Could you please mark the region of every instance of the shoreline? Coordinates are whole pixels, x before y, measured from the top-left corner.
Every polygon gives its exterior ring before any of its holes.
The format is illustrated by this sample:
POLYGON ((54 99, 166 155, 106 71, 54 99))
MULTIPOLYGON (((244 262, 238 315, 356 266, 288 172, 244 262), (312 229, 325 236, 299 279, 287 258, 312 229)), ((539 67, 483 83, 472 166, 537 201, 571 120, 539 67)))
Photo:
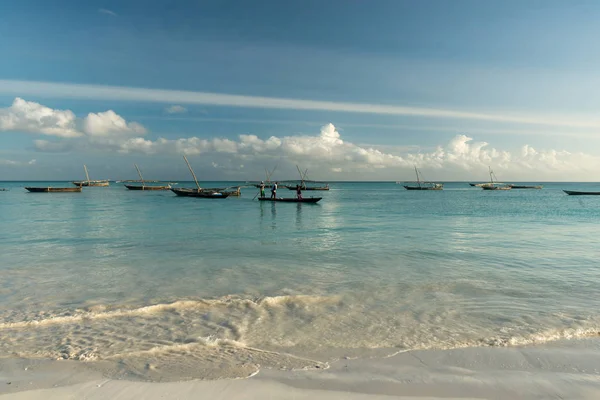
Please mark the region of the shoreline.
POLYGON ((0 360, 0 399, 45 400, 72 398, 101 399, 111 398, 128 399, 141 398, 153 400, 165 398, 194 399, 358 399, 373 400, 393 397, 408 399, 522 399, 549 398, 594 399, 600 398, 600 338, 562 340, 534 346, 512 347, 476 347, 447 350, 420 350, 401 352, 387 358, 345 359, 332 362, 328 369, 285 371, 264 368, 249 378, 205 381, 201 380, 174 382, 154 382, 108 379, 90 362, 13 359, 0 360))

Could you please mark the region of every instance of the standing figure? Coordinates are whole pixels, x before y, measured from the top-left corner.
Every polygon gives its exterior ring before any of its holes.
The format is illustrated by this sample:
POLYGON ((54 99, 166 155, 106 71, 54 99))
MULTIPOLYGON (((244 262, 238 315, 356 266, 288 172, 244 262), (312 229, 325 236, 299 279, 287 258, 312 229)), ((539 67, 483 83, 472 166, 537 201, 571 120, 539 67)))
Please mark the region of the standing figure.
POLYGON ((273 185, 271 192, 271 199, 276 199, 276 194, 278 182, 275 182, 273 185))
POLYGON ((264 181, 261 181, 259 188, 260 186, 260 197, 264 198, 265 196, 265 186, 264 181))
POLYGON ((300 201, 302 199, 302 195, 301 186, 299 184, 296 187, 296 191, 297 197, 300 201))

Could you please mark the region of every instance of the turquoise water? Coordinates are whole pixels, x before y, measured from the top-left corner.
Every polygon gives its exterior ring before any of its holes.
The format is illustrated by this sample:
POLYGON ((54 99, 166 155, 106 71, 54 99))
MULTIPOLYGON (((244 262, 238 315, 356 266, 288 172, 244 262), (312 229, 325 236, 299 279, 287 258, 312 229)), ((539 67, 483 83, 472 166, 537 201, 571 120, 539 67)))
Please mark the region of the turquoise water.
MULTIPOLYGON (((111 373, 147 379, 215 378, 249 376, 260 368, 314 368, 339 357, 381 356, 408 349, 516 345, 595 335, 600 331, 600 249, 599 242, 600 196, 566 196, 561 189, 600 190, 600 184, 547 183, 542 190, 483 191, 463 183, 447 183, 441 192, 407 191, 395 183, 333 183, 329 192, 304 192, 304 196, 324 196, 320 204, 268 204, 252 201, 257 189, 243 188, 241 197, 215 200, 176 197, 172 192, 136 192, 114 183, 108 188, 84 188, 82 193, 26 193, 22 186, 35 186, 43 183, 4 182, 0 187, 11 189, 0 194, 0 357, 37 357, 80 360, 105 365, 112 362, 111 373)), ((217 187, 225 183, 208 183, 202 186, 217 187)), ((293 196, 294 192, 280 191, 280 195, 293 196)))

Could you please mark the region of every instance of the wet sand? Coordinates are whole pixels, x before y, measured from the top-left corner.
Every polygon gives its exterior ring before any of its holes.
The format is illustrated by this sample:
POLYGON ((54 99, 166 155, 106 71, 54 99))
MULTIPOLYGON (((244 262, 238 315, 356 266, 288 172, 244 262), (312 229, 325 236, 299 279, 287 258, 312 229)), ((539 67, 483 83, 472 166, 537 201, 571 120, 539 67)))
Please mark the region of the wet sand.
POLYGON ((102 373, 102 364, 71 361, 58 361, 7 359, 0 361, 0 398, 29 400, 78 399, 229 399, 383 399, 392 397, 408 399, 600 399, 600 338, 581 340, 564 340, 539 346, 515 347, 485 347, 448 350, 431 350, 403 352, 388 358, 341 360, 332 363, 328 369, 289 371, 261 369, 259 373, 247 379, 204 381, 200 380, 177 382, 151 382, 109 379, 102 373))

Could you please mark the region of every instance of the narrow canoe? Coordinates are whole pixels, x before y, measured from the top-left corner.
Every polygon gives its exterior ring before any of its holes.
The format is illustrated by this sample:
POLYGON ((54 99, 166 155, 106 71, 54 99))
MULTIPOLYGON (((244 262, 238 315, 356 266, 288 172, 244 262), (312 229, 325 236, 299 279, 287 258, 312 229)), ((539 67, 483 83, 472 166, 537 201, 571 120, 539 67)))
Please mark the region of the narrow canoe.
POLYGON ((127 189, 131 190, 144 191, 150 191, 167 190, 171 189, 171 186, 157 186, 147 185, 149 186, 143 185, 124 185, 127 189))
POLYGON ((24 188, 30 192, 39 193, 46 193, 67 192, 79 192, 83 191, 81 186, 77 187, 70 188, 54 187, 26 187, 24 188))
POLYGON ((200 190, 196 189, 182 188, 170 188, 174 193, 179 196, 190 197, 204 198, 221 199, 227 198, 230 194, 217 192, 200 190))
POLYGON ((576 191, 562 190, 568 195, 600 195, 600 192, 592 192, 576 191))
POLYGON ((322 197, 313 197, 300 199, 296 198, 273 198, 275 199, 268 197, 259 197, 258 200, 260 201, 281 202, 302 203, 316 203, 322 199, 322 197))

